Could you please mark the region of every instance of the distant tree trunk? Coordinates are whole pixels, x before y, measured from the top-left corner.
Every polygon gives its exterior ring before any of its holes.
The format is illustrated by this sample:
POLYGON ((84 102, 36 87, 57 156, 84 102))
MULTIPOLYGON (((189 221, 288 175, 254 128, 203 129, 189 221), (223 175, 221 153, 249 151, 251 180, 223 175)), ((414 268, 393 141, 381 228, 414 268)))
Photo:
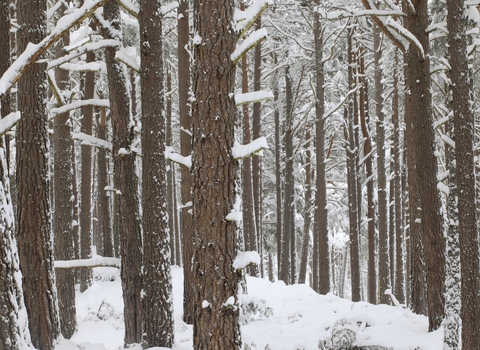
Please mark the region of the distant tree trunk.
MULTIPOLYGON (((87 259, 92 257, 92 194, 92 147, 89 145, 81 145, 81 166, 80 205, 80 224, 81 256, 82 259, 87 259)), ((92 136, 93 122, 93 106, 87 106, 82 108, 81 132, 92 136)), ((93 99, 95 95, 95 72, 90 71, 85 73, 84 99, 93 99)), ((80 292, 84 291, 92 284, 92 269, 86 268, 80 268, 80 292)), ((86 63, 95 61, 95 52, 87 52, 86 63)))
MULTIPOLYGON (((411 222, 411 226, 420 226, 412 230, 411 244, 414 250, 421 245, 421 240, 413 235, 421 234, 425 239, 424 252, 417 261, 412 261, 412 268, 422 267, 421 260, 425 261, 426 284, 420 274, 412 272, 412 283, 416 281, 419 285, 412 285, 412 294, 426 287, 427 291, 426 295, 430 331, 437 329, 441 324, 444 312, 445 246, 442 217, 440 212, 441 203, 437 186, 437 162, 434 154, 435 148, 435 137, 433 127, 433 115, 430 88, 430 67, 428 55, 429 51, 428 32, 426 31, 428 24, 427 1, 423 0, 418 0, 413 3, 414 8, 407 6, 406 28, 417 38, 423 49, 423 58, 415 44, 410 46, 406 55, 406 85, 409 91, 406 103, 405 121, 409 137, 407 141, 409 145, 408 151, 410 155, 408 159, 411 222), (414 197, 418 192, 418 199, 414 197)), ((422 303, 411 295, 415 313, 423 310, 419 308, 422 303)))
POLYGON ((364 140, 364 145, 363 150, 367 181, 366 185, 367 191, 367 209, 368 231, 368 301, 373 304, 377 304, 377 276, 375 260, 376 245, 375 220, 374 186, 372 152, 372 146, 369 126, 368 99, 368 84, 365 75, 365 63, 362 49, 362 55, 359 59, 359 69, 360 81, 361 85, 359 102, 360 106, 360 119, 362 132, 364 140))
MULTIPOLYGON (((142 281, 142 245, 139 218, 139 207, 137 195, 138 189, 135 168, 135 155, 131 148, 133 137, 133 131, 130 106, 130 98, 127 87, 125 66, 115 59, 116 47, 108 47, 105 51, 109 92, 113 131, 113 144, 114 182, 117 190, 118 212, 118 226, 120 241, 120 255, 122 260, 121 273, 124 307, 125 333, 125 344, 140 343, 142 339, 142 311, 141 298, 143 286, 142 281)), ((120 10, 117 2, 107 2, 104 7, 104 18, 109 22, 111 30, 105 28, 104 37, 109 39, 116 38, 120 43, 120 10)))
POLYGON ((143 307, 143 322, 144 330, 143 343, 145 347, 172 347, 174 338, 173 320, 172 289, 170 266, 170 247, 169 224, 167 202, 167 187, 173 184, 166 181, 167 164, 164 156, 168 130, 170 126, 166 125, 164 106, 165 100, 163 60, 163 51, 161 2, 145 0, 141 0, 139 16, 140 34, 141 84, 142 134, 142 177, 144 256, 143 266, 144 276, 143 295, 142 299, 143 307))
POLYGON ((284 188, 283 208, 284 212, 283 219, 282 260, 280 278, 287 284, 293 284, 295 279, 295 272, 294 268, 296 260, 295 257, 295 247, 294 243, 295 237, 295 228, 294 217, 295 213, 294 192, 295 178, 294 180, 293 169, 294 158, 293 151, 293 104, 292 85, 288 65, 285 69, 285 95, 286 105, 285 112, 286 116, 285 137, 285 153, 284 188))
MULTIPOLYGON (((395 288, 394 293, 398 301, 402 304, 406 302, 405 297, 405 288, 404 243, 404 192, 402 188, 403 178, 402 173, 403 159, 401 151, 402 148, 399 106, 399 96, 398 69, 394 67, 392 86, 393 90, 392 101, 392 110, 393 138, 392 153, 394 168, 394 201, 395 223, 395 262, 395 288)), ((398 53, 395 52, 395 67, 398 67, 398 53)))
MULTIPOLYGON (((0 212, 0 225, 2 229, 0 237, 0 342, 3 350, 23 350, 31 347, 30 338, 26 315, 20 270, 14 223, 14 211, 11 199, 7 159, 5 150, 8 149, 8 144, 2 140, 0 150, 0 201, 2 205, 0 212)), ((10 25, 9 0, 2 0, 0 4, 0 50, 2 57, 0 61, 0 76, 10 67, 10 25)), ((1 117, 3 118, 9 114, 10 110, 8 95, 1 102, 1 117)))
MULTIPOLYGON (((23 114, 16 128, 16 179, 18 196, 17 207, 17 235, 21 270, 23 277, 23 289, 33 347, 44 350, 50 350, 58 336, 60 329, 53 263, 54 255, 50 216, 48 155, 48 141, 46 100, 46 62, 33 64, 18 81, 18 110, 23 114)), ((19 26, 17 33, 17 44, 18 52, 23 52, 29 43, 39 43, 47 34, 46 1, 42 0, 21 1, 17 2, 17 22, 19 26)))
MULTIPOLYGON (((264 273, 263 262, 263 243, 262 214, 263 200, 262 189, 262 172, 261 159, 260 155, 254 155, 252 159, 252 178, 254 202, 255 224, 256 224, 257 248, 261 258, 260 268, 261 276, 262 278, 264 273)), ((261 82, 262 46, 259 42, 255 47, 254 51, 253 86, 253 91, 261 91, 261 82)), ((252 128, 253 140, 258 139, 261 135, 261 103, 253 103, 252 120, 252 128)), ((256 21, 256 30, 261 29, 261 16, 259 16, 256 21)))
MULTIPOLYGON (((174 189, 174 178, 173 174, 174 168, 174 162, 166 164, 166 199, 168 218, 167 226, 169 231, 170 247, 170 264, 174 266, 177 253, 175 246, 175 237, 174 214, 175 209, 174 206, 174 199, 173 195, 174 189)), ((170 147, 173 145, 172 126, 172 106, 171 95, 169 94, 165 99, 166 108, 165 109, 165 145, 170 147)), ((168 66, 166 69, 166 92, 171 92, 171 78, 168 66)))
MULTIPOLYGON (((312 261, 313 269, 313 289, 322 294, 327 294, 330 290, 330 264, 329 253, 327 199, 326 188, 325 151, 325 122, 324 118, 325 104, 324 74, 323 55, 323 36, 320 21, 320 14, 315 10, 314 17, 315 66, 316 72, 315 86, 316 90, 315 102, 316 156, 315 204, 313 238, 313 257, 312 261)), ((320 0, 315 0, 316 6, 320 5, 320 0)))
MULTIPOLYGON (((179 2, 178 15, 178 77, 179 103, 180 133, 180 140, 181 154, 184 156, 190 156, 192 152, 191 136, 192 128, 192 122, 188 104, 190 85, 190 60, 187 48, 190 39, 189 34, 189 0, 183 0, 179 2)), ((192 185, 190 170, 186 167, 181 167, 181 210, 180 214, 181 222, 184 276, 183 318, 186 323, 193 324, 194 320, 194 279, 192 266, 193 248, 193 230, 192 207, 191 209, 192 197, 191 193, 192 185)))
MULTIPOLYGON (((75 258, 73 228, 73 208, 74 202, 72 201, 74 180, 73 175, 73 166, 71 153, 72 145, 71 130, 69 116, 69 112, 57 115, 54 121, 53 148, 54 158, 54 206, 53 223, 55 239, 55 259, 62 260, 71 260, 75 258)), ((56 271, 56 284, 58 292, 59 311, 61 322, 61 333, 66 339, 70 339, 76 329, 75 282, 75 273, 73 269, 62 269, 56 271)), ((63 90, 67 87, 69 80, 69 71, 57 68, 55 72, 56 83, 59 89, 63 90)), ((59 40, 55 49, 56 57, 60 57, 65 54, 64 47, 69 45, 69 38, 67 34, 59 40)), ((64 13, 66 6, 62 5, 59 13, 64 13)))
MULTIPOLYGON (((108 185, 108 167, 107 150, 103 148, 98 148, 97 160, 98 164, 97 169, 98 172, 97 177, 98 188, 97 193, 97 209, 98 229, 102 232, 104 256, 107 257, 114 257, 113 234, 111 225, 110 202, 110 194, 105 189, 108 185)), ((97 137, 106 141, 106 109, 101 107, 100 114, 100 119, 97 124, 97 137)))
POLYGON ((195 296, 194 338, 194 349, 220 350, 225 349, 239 349, 241 345, 238 320, 239 312, 236 302, 239 279, 239 275, 232 265, 236 256, 237 222, 226 219, 231 212, 236 199, 235 180, 239 162, 233 158, 231 149, 234 142, 234 130, 236 111, 235 101, 231 96, 234 90, 235 67, 229 57, 235 48, 237 37, 233 25, 234 1, 194 0, 194 30, 202 40, 202 45, 194 45, 193 90, 195 98, 192 103, 193 143, 192 171, 193 179, 194 258, 195 296))
POLYGON ((305 197, 304 220, 303 240, 302 245, 300 267, 298 279, 298 283, 303 284, 305 283, 307 274, 307 269, 309 258, 310 236, 310 230, 312 215, 312 168, 311 163, 312 159, 311 152, 311 135, 310 131, 311 127, 310 124, 307 128, 305 137, 306 141, 305 146, 306 151, 305 152, 305 197))
MULTIPOLYGON (((360 301, 360 276, 359 253, 358 200, 357 185, 357 166, 356 162, 357 150, 356 152, 357 145, 355 141, 354 102, 350 100, 348 108, 345 112, 345 119, 346 127, 345 131, 346 139, 347 174, 349 215, 350 235, 350 255, 351 293, 352 301, 360 301)), ((348 38, 348 54, 349 70, 348 74, 349 90, 353 89, 354 80, 352 68, 353 62, 353 52, 352 41, 353 31, 349 29, 348 38)))
MULTIPOLYGON (((275 110, 274 108, 275 131, 275 172, 276 204, 276 231, 277 253, 277 265, 278 279, 283 279, 280 275, 282 260, 281 262, 283 245, 282 246, 283 230, 283 212, 282 208, 283 198, 281 162, 282 146, 280 139, 281 128, 280 125, 279 94, 278 77, 278 72, 275 72, 272 80, 274 100, 275 110)), ((273 60, 275 65, 277 62, 277 57, 275 53, 273 53, 273 60)))
POLYGON ((375 24, 374 31, 374 52, 375 74, 374 78, 375 88, 375 94, 376 108, 375 107, 376 119, 377 171, 378 223, 378 238, 379 244, 378 249, 379 259, 378 263, 379 269, 378 277, 380 302, 385 304, 390 302, 389 296, 384 293, 391 285, 389 273, 390 271, 388 254, 389 252, 387 206, 387 190, 385 144, 385 116, 383 112, 383 95, 382 74, 380 62, 382 54, 380 30, 375 24))
POLYGON ((447 5, 448 12, 447 23, 449 33, 448 38, 451 72, 450 77, 452 84, 455 143, 456 176, 458 201, 457 205, 458 211, 458 228, 460 252, 461 280, 461 299, 462 349, 477 349, 480 343, 480 308, 479 301, 480 295, 479 254, 478 237, 476 217, 475 179, 474 142, 474 116, 471 108, 472 94, 470 83, 470 74, 467 50, 465 7, 463 2, 448 0, 447 5))

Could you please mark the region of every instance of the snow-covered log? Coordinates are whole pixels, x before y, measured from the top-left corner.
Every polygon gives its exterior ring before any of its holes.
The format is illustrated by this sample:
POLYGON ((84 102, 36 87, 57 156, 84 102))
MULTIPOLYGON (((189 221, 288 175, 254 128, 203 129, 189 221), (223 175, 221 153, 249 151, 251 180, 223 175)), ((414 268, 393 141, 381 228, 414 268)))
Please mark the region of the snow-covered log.
POLYGON ((54 261, 54 267, 58 269, 64 269, 84 267, 88 268, 101 267, 112 267, 121 268, 121 260, 117 258, 99 257, 94 258, 87 259, 67 260, 58 260, 54 261))

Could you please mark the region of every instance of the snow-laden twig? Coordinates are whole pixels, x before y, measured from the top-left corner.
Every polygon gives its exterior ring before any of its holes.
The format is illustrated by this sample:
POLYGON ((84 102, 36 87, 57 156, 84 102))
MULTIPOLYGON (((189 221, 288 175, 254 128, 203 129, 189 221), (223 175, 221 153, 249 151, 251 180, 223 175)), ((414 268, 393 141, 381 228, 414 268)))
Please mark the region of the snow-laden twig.
POLYGON ((242 159, 259 152, 265 149, 269 148, 265 137, 260 137, 246 145, 242 145, 235 141, 232 150, 232 156, 236 159, 242 159))
POLYGON ((136 61, 135 59, 131 57, 131 56, 126 48, 120 48, 116 53, 115 58, 119 61, 123 63, 127 66, 133 70, 138 73, 140 72, 140 66, 136 61))
POLYGON ((267 31, 264 27, 260 29, 255 31, 249 35, 249 37, 244 40, 235 50, 231 55, 231 60, 235 65, 247 51, 254 47, 267 38, 267 31))
POLYGON ((138 18, 139 11, 139 7, 135 4, 129 0, 116 0, 119 4, 127 13, 136 18, 138 18))
POLYGON ((255 92, 243 93, 239 93, 235 94, 235 102, 237 106, 243 104, 260 102, 265 100, 272 99, 274 98, 273 93, 270 91, 253 91, 255 92))
POLYGON ((334 113, 343 106, 343 104, 347 101, 350 96, 359 90, 362 86, 363 85, 357 85, 356 87, 348 92, 341 101, 337 104, 331 109, 324 114, 323 118, 325 119, 332 115, 334 113))
POLYGON ((173 147, 167 146, 165 150, 165 158, 179 164, 184 166, 190 169, 192 166, 192 162, 191 155, 189 156, 183 156, 175 152, 174 151, 173 147))
POLYGON ((253 24, 256 20, 268 6, 270 4, 274 4, 274 0, 258 0, 251 5, 242 13, 242 11, 237 10, 235 14, 237 19, 236 28, 239 33, 239 36, 242 37, 248 30, 253 24))
POLYGON ((60 107, 56 108, 52 108, 50 111, 50 117, 55 117, 56 115, 65 113, 70 111, 76 109, 87 106, 104 107, 108 108, 110 106, 109 104, 109 100, 107 99, 89 99, 87 100, 78 100, 68 104, 66 104, 60 107))
POLYGON ((1 119, 0 120, 0 136, 2 136, 7 132, 19 121, 21 117, 21 113, 18 111, 9 114, 5 117, 1 119))
POLYGON ((109 0, 85 0, 81 7, 64 16, 58 20, 57 24, 50 34, 38 44, 29 44, 25 50, 18 57, 2 76, 0 80, 0 97, 4 96, 9 89, 15 84, 25 71, 39 59, 47 50, 73 27, 84 20, 102 6, 109 0))
POLYGON ((88 259, 66 260, 58 260, 54 261, 54 267, 58 269, 64 269, 84 267, 88 268, 103 267, 112 267, 121 268, 121 260, 117 258, 101 257, 96 257, 88 259))
POLYGON ((94 136, 83 133, 76 133, 72 135, 73 139, 81 141, 82 146, 83 145, 87 145, 105 149, 109 151, 112 151, 113 147, 112 143, 102 139, 94 137, 94 136))

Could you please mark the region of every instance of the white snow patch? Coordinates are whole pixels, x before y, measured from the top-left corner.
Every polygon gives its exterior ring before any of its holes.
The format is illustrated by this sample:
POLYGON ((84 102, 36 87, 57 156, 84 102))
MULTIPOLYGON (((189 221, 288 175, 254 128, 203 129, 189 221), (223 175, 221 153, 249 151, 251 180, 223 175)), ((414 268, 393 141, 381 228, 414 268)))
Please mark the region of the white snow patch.
POLYGON ((237 255, 233 263, 233 268, 236 270, 240 270, 251 264, 260 265, 261 258, 260 257, 257 251, 248 251, 246 252, 237 252, 237 255))

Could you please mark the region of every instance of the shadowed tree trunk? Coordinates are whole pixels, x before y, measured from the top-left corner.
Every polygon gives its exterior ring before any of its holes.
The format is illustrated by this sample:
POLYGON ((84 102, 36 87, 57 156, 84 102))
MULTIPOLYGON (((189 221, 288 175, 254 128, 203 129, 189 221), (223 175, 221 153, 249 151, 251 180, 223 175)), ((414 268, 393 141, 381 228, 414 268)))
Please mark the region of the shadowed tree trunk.
MULTIPOLYGON (((142 287, 142 247, 137 194, 138 189, 135 168, 135 155, 131 148, 133 137, 133 120, 131 120, 130 97, 127 88, 127 73, 124 65, 114 58, 118 47, 107 47, 105 53, 113 133, 113 144, 114 182, 117 193, 116 197, 118 208, 118 232, 120 239, 120 256, 122 260, 121 271, 122 286, 124 305, 125 335, 125 344, 141 343, 142 338, 142 307, 141 303, 142 287)), ((108 39, 115 39, 121 42, 120 11, 118 3, 110 1, 104 7, 104 18, 110 23, 110 29, 104 28, 104 37, 108 39)))
MULTIPOLYGON (((71 130, 68 112, 56 116, 54 123, 53 145, 54 159, 54 208, 53 223, 55 238, 55 258, 59 260, 71 260, 75 258, 73 228, 73 205, 76 204, 72 201, 74 180, 73 175, 73 166, 71 153, 72 145, 71 130)), ((66 339, 70 339, 76 329, 75 284, 75 271, 71 269, 58 269, 56 273, 56 283, 58 294, 59 311, 61 322, 61 333, 66 339)), ((61 69, 55 69, 56 82, 61 94, 69 82, 69 71, 61 69)), ((57 58, 65 54, 64 47, 69 45, 69 36, 63 36, 59 41, 55 49, 57 58)), ((63 14, 66 8, 63 4, 59 12, 63 14)))
MULTIPOLYGON (((23 288, 32 342, 37 349, 51 350, 60 330, 53 263, 53 243, 50 218, 48 152, 48 139, 46 101, 47 95, 46 62, 33 64, 18 81, 18 109, 23 115, 17 125, 16 136, 16 160, 17 206, 17 234, 20 262, 23 278, 23 288)), ((17 2, 17 22, 19 26, 17 33, 17 52, 23 52, 29 43, 39 43, 47 34, 46 0, 22 0, 17 2)))
POLYGON ((144 283, 142 292, 144 336, 143 341, 145 347, 172 347, 174 336, 171 275, 170 268, 170 243, 167 200, 167 186, 165 150, 166 136, 166 124, 164 106, 165 101, 164 92, 163 51, 161 9, 161 2, 146 0, 141 0, 139 17, 140 31, 141 86, 142 120, 142 189, 143 211, 144 259, 143 263, 144 283))
POLYGON ((467 50, 467 45, 465 7, 463 2, 448 0, 447 5, 448 10, 447 23, 449 34, 448 38, 451 73, 450 78, 452 84, 455 144, 455 152, 457 195, 458 232, 459 236, 461 279, 461 322, 462 326, 461 335, 463 349, 477 349, 480 343, 480 319, 479 294, 480 290, 479 267, 479 253, 475 198, 474 124, 474 116, 471 109, 472 99, 472 90, 470 84, 470 74, 467 50))
POLYGON ((239 312, 236 302, 239 279, 239 275, 232 265, 236 257, 237 223, 226 218, 232 210, 236 199, 235 180, 238 169, 238 162, 232 156, 236 110, 235 102, 231 95, 234 91, 235 69, 230 57, 235 48, 237 37, 233 25, 234 1, 194 0, 194 32, 202 39, 202 45, 194 45, 193 86, 194 100, 192 104, 193 138, 192 177, 193 175, 194 264, 195 289, 194 348, 207 350, 239 349, 241 345, 238 320, 239 312))
MULTIPOLYGON (((281 279, 280 275, 282 251, 283 247, 282 242, 283 232, 282 234, 283 217, 282 202, 283 204, 282 195, 282 180, 281 163, 282 145, 280 141, 280 135, 281 131, 280 122, 279 99, 278 72, 275 72, 272 80, 275 110, 274 109, 275 131, 275 172, 276 204, 276 231, 277 253, 277 277, 281 279)), ((277 57, 275 53, 273 53, 273 58, 274 64, 277 64, 277 57)))

